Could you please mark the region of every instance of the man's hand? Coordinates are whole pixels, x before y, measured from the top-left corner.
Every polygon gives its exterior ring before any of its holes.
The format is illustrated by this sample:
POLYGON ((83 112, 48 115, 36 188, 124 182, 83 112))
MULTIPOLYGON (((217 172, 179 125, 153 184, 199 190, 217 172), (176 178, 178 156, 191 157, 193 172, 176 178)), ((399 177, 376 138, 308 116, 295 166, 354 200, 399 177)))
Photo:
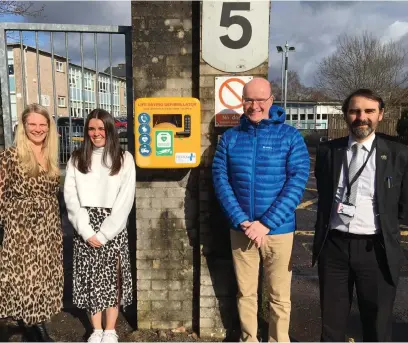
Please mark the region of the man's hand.
POLYGON ((262 246, 265 236, 260 236, 262 237, 258 237, 258 238, 254 240, 256 248, 258 248, 258 249, 262 246))
POLYGON ((96 237, 96 235, 95 235, 91 237, 87 240, 88 244, 95 248, 99 248, 103 245, 102 244, 96 237))
POLYGON ((244 231, 250 227, 252 223, 247 220, 247 221, 242 222, 240 225, 241 229, 244 231))
POLYGON ((262 239, 261 241, 258 240, 268 234, 269 230, 268 228, 258 221, 254 221, 244 232, 247 237, 253 241, 260 245, 262 243, 262 239))

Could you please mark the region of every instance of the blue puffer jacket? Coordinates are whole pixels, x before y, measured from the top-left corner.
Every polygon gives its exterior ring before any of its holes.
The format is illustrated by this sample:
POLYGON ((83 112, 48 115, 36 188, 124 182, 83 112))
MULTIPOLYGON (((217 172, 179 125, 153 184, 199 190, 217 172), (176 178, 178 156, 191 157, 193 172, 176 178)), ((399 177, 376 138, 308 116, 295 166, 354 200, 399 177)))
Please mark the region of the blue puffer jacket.
POLYGON ((284 123, 286 115, 283 108, 276 106, 272 106, 269 112, 269 120, 263 120, 257 125, 253 124, 243 114, 239 126, 229 129, 221 138, 216 151, 213 163, 213 180, 216 195, 224 212, 229 219, 234 229, 240 230, 239 224, 247 220, 252 221, 258 220, 271 230, 268 234, 281 234, 295 231, 295 210, 301 199, 309 174, 310 163, 308 151, 303 138, 297 129, 284 123))

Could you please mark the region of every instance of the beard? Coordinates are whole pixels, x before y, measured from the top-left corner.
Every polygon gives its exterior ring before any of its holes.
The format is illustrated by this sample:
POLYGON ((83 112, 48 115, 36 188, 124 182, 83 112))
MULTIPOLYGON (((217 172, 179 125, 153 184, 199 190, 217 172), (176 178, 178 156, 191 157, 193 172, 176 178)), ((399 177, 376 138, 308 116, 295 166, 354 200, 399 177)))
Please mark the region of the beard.
POLYGON ((373 132, 374 132, 375 128, 372 123, 371 120, 360 120, 356 119, 351 123, 349 123, 349 128, 356 138, 362 139, 367 137, 373 132), (363 125, 367 125, 364 128, 363 125))

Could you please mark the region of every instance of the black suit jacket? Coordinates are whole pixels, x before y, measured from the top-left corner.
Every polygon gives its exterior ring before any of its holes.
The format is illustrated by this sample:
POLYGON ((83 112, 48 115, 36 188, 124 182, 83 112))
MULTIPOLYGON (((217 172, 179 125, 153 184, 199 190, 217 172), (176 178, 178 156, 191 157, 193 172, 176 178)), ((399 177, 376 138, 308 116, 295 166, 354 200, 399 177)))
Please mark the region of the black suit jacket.
MULTIPOLYGON (((376 169, 375 194, 377 202, 380 226, 382 231, 388 264, 393 282, 397 285, 403 254, 400 245, 400 236, 399 221, 408 216, 408 147, 404 145, 377 136, 376 157, 376 169), (387 177, 392 177, 392 186, 388 187, 387 177)), ((348 146, 348 136, 320 144, 316 155, 315 174, 319 199, 313 248, 313 265, 315 264, 325 243, 329 229, 331 209, 334 202, 343 161, 348 146)))

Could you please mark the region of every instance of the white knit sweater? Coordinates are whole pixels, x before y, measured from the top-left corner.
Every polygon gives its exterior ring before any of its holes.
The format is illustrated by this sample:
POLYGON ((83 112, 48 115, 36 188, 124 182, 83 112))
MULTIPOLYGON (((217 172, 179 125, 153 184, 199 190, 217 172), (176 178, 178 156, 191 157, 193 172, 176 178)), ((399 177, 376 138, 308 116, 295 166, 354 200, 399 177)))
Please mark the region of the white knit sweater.
MULTIPOLYGON (((122 231, 126 227, 127 219, 133 205, 135 193, 135 166, 133 157, 130 153, 126 152, 124 158, 124 162, 121 169, 117 175, 109 176, 110 168, 105 167, 102 162, 104 148, 99 148, 93 150, 92 159, 91 171, 86 174, 81 173, 73 164, 70 158, 67 165, 65 182, 64 187, 64 197, 68 213, 68 217, 74 228, 82 237, 86 241, 95 234, 100 242, 104 244, 111 240, 122 231), (100 231, 96 234, 90 224, 89 216, 85 207, 99 207, 112 209, 111 214, 105 219, 100 228, 100 231)), ((108 158, 108 167, 110 164, 110 159, 108 158)))

